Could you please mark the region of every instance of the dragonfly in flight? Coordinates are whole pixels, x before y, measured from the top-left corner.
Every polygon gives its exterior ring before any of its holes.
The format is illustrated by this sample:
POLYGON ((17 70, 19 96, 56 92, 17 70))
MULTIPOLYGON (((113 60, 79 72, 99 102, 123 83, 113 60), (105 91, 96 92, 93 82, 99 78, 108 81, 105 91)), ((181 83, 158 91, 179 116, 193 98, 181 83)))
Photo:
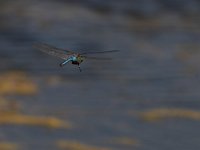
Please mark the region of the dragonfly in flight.
POLYGON ((55 47, 51 45, 43 43, 36 43, 38 44, 34 44, 34 47, 38 49, 43 52, 53 56, 55 56, 64 60, 64 62, 60 63, 60 67, 62 67, 68 63, 69 62, 70 62, 74 65, 77 65, 81 73, 81 71, 80 64, 86 59, 104 60, 110 60, 110 58, 94 57, 88 55, 95 54, 109 53, 118 52, 119 50, 102 51, 94 52, 88 52, 78 53, 67 49, 63 49, 55 47))

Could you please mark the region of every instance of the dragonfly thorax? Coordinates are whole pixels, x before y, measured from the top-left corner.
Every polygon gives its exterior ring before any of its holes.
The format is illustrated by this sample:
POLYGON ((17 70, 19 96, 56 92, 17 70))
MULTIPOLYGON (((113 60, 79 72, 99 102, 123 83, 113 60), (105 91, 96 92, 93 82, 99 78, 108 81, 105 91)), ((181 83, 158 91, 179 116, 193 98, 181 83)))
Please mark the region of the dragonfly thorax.
POLYGON ((77 57, 76 56, 72 56, 72 61, 77 61, 77 57))
POLYGON ((83 62, 84 58, 80 55, 76 55, 71 57, 72 64, 77 64, 78 65, 83 62))

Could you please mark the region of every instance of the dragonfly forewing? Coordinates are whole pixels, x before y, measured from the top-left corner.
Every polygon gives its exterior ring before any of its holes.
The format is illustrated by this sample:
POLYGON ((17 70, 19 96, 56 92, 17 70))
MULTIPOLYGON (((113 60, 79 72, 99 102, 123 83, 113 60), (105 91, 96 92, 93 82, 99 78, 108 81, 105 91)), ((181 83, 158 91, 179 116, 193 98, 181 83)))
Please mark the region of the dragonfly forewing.
POLYGON ((71 55, 75 54, 73 51, 60 49, 55 47, 48 44, 40 43, 36 43, 38 44, 34 44, 34 47, 42 51, 43 52, 53 56, 55 56, 65 60, 69 58, 71 55))
POLYGON ((119 52, 119 50, 110 50, 106 51, 100 51, 94 52, 96 51, 92 52, 93 51, 89 52, 85 52, 81 53, 81 55, 85 55, 94 54, 99 54, 108 53, 119 52))
POLYGON ((81 56, 87 59, 100 60, 111 60, 111 58, 105 57, 95 57, 85 56, 81 56))

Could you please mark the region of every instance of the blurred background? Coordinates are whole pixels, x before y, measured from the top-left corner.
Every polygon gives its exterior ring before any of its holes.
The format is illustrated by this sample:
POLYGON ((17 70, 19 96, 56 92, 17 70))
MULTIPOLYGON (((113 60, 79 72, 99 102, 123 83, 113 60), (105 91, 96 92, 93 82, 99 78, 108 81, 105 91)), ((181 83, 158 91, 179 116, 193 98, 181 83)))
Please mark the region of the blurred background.
POLYGON ((200 148, 200 86, 199 81, 200 65, 200 1, 196 0, 87 0, 33 0, 0 0, 0 7, 0 118, 0 150, 36 150, 58 150, 62 149, 71 150, 152 150, 158 149, 195 150, 200 148), (62 60, 47 55, 32 47, 35 42, 44 42, 63 49, 68 48, 77 52, 100 51, 118 49, 119 53, 106 54, 99 56, 111 57, 112 61, 85 60, 81 66, 83 71, 79 72, 77 66, 68 64, 63 68, 58 67, 62 60))

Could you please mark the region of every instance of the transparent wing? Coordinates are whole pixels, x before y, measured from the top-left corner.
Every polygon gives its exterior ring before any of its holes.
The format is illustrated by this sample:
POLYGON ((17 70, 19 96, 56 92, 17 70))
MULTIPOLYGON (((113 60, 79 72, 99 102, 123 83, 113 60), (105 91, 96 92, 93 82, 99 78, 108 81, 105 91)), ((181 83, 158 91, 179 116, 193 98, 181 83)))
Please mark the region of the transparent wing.
POLYGON ((111 60, 111 58, 98 57, 94 57, 84 56, 83 57, 87 59, 100 60, 111 60))
POLYGON ((64 59, 66 59, 70 56, 68 55, 74 54, 74 52, 69 50, 65 50, 57 48, 48 44, 42 43, 37 43, 33 45, 34 47, 42 51, 43 52, 53 56, 54 56, 64 59))
POLYGON ((104 53, 108 53, 119 52, 119 50, 112 50, 108 51, 104 51, 92 52, 87 52, 81 53, 81 55, 92 54, 97 54, 104 53))

